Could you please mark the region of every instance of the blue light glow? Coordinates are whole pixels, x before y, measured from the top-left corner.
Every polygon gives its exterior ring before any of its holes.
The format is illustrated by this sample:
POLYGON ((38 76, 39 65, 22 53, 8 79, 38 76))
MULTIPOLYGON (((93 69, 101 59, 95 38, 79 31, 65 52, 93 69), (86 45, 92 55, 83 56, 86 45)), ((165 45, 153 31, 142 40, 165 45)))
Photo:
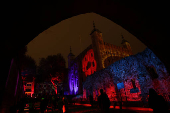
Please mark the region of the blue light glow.
MULTIPOLYGON (((149 92, 149 88, 154 88, 158 94, 163 95, 164 98, 168 101, 170 101, 168 94, 170 94, 170 87, 166 87, 170 85, 170 77, 164 65, 160 60, 151 50, 147 48, 142 52, 135 55, 132 55, 128 57, 126 57, 118 61, 117 61, 106 68, 102 70, 96 72, 90 76, 87 77, 86 80, 83 85, 84 89, 89 90, 91 89, 89 88, 98 89, 103 88, 104 90, 105 85, 107 88, 111 84, 116 85, 123 82, 124 84, 124 89, 126 93, 127 97, 130 98, 129 101, 137 101, 141 100, 140 94, 142 96, 142 100, 146 100, 147 96, 149 92), (150 74, 146 68, 146 66, 155 68, 155 72, 158 74, 158 78, 154 79, 152 78, 150 74), (131 79, 134 79, 137 90, 134 90, 134 92, 134 93, 130 95, 130 89, 134 88, 131 82, 131 79)), ((123 92, 122 90, 122 96, 126 94, 123 94, 124 90, 123 92)), ((131 90, 132 93, 133 91, 133 90, 131 90)), ((119 89, 119 84, 118 87, 119 89)))
POLYGON ((69 82, 69 86, 71 96, 72 95, 76 95, 78 92, 78 83, 79 85, 78 80, 78 70, 76 64, 76 63, 73 65, 72 66, 70 69, 72 70, 69 70, 68 76, 69 82))
POLYGON ((124 87, 123 81, 122 83, 118 83, 117 86, 118 90, 119 89, 125 88, 124 87))

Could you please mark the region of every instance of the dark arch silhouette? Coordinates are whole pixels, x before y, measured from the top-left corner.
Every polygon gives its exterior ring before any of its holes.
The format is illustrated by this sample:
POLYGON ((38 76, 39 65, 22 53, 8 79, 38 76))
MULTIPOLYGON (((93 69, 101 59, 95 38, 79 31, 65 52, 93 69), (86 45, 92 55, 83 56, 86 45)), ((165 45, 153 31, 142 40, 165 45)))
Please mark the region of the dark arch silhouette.
POLYGON ((116 0, 87 0, 83 1, 77 0, 72 1, 72 0, 68 1, 62 0, 55 1, 47 1, 43 2, 35 1, 23 1, 18 2, 18 1, 9 2, 6 4, 2 4, 5 6, 3 10, 4 14, 5 21, 3 21, 4 25, 3 30, 4 28, 4 34, 1 41, 2 51, 2 59, 3 63, 2 73, 3 77, 0 82, 1 87, 0 89, 2 93, 4 90, 5 84, 7 77, 11 58, 14 57, 19 50, 26 45, 34 38, 39 34, 50 27, 60 22, 65 19, 81 14, 93 12, 105 17, 111 20, 130 32, 151 49, 161 60, 165 65, 167 69, 170 69, 170 61, 168 53, 168 45, 169 43, 167 38, 169 37, 167 25, 168 27, 168 20, 169 22, 168 15, 169 17, 168 3, 164 3, 153 1, 155 2, 135 1, 129 1, 123 2, 116 0))

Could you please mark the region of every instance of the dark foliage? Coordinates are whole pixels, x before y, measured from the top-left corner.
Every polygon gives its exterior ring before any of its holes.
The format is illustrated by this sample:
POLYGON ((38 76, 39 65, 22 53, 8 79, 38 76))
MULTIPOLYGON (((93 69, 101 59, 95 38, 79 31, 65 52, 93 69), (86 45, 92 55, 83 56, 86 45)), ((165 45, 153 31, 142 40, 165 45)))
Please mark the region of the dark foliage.
POLYGON ((63 56, 60 53, 56 55, 51 55, 46 58, 41 58, 37 71, 37 82, 40 82, 47 81, 51 80, 51 77, 55 77, 58 76, 61 81, 63 78, 64 73, 66 69, 65 60, 63 56))
POLYGON ((36 73, 36 66, 37 68, 35 60, 31 57, 27 55, 26 54, 27 50, 27 46, 26 45, 23 49, 22 48, 18 54, 19 67, 21 72, 21 75, 25 77, 30 78, 35 77, 36 73))

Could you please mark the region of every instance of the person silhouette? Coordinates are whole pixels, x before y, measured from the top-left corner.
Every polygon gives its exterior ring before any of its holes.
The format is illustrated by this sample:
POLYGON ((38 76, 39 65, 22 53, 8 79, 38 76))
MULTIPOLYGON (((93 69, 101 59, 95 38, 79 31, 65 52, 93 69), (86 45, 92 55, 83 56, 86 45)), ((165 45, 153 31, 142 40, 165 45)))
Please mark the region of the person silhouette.
POLYGON ((89 98, 91 106, 92 108, 93 106, 93 97, 90 93, 89 98))
POLYGON ((64 104, 62 96, 60 96, 58 102, 58 107, 59 113, 62 113, 63 111, 63 104, 64 104))
POLYGON ((153 109, 153 113, 168 113, 168 107, 167 103, 163 97, 163 96, 157 94, 155 90, 152 88, 150 88, 149 91, 149 97, 148 101, 149 107, 153 109))
POLYGON ((110 101, 106 93, 103 92, 103 89, 100 89, 100 91, 101 95, 98 97, 98 101, 99 107, 100 108, 102 113, 109 113, 110 101))
POLYGON ((66 97, 64 95, 62 99, 63 101, 63 113, 67 113, 68 107, 68 102, 66 97))
POLYGON ((45 93, 43 93, 42 96, 40 103, 40 107, 41 113, 44 113, 47 108, 46 104, 47 106, 47 95, 46 97, 45 93))

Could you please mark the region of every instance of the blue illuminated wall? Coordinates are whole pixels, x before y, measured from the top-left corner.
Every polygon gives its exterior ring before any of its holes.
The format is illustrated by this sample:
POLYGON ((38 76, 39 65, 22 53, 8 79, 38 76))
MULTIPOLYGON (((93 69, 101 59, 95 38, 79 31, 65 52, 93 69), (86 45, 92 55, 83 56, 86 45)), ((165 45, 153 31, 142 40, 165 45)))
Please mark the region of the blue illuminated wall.
POLYGON ((118 94, 118 91, 116 89, 117 84, 123 82, 125 88, 120 89, 119 94, 120 93, 122 97, 127 97, 125 98, 129 101, 147 101, 149 92, 149 88, 154 88, 158 94, 162 95, 167 101, 170 101, 168 95, 170 95, 170 77, 164 65, 159 59, 151 50, 147 48, 146 50, 140 53, 122 59, 112 64, 106 68, 102 70, 96 72, 92 75, 87 77, 83 87, 87 90, 93 89, 93 91, 99 91, 100 88, 103 88, 105 90, 111 100, 111 96, 117 98, 119 98, 115 95, 118 94), (133 90, 135 84, 139 91, 136 93, 129 92, 133 90), (159 76, 152 76, 154 75, 152 70, 149 69, 154 69, 155 73, 159 76), (136 81, 133 85, 132 80, 136 81))
POLYGON ((71 96, 72 95, 74 95, 78 94, 78 92, 79 86, 78 88, 79 82, 78 69, 77 63, 75 63, 69 68, 68 77, 69 81, 68 79, 69 83, 69 87, 71 96))

